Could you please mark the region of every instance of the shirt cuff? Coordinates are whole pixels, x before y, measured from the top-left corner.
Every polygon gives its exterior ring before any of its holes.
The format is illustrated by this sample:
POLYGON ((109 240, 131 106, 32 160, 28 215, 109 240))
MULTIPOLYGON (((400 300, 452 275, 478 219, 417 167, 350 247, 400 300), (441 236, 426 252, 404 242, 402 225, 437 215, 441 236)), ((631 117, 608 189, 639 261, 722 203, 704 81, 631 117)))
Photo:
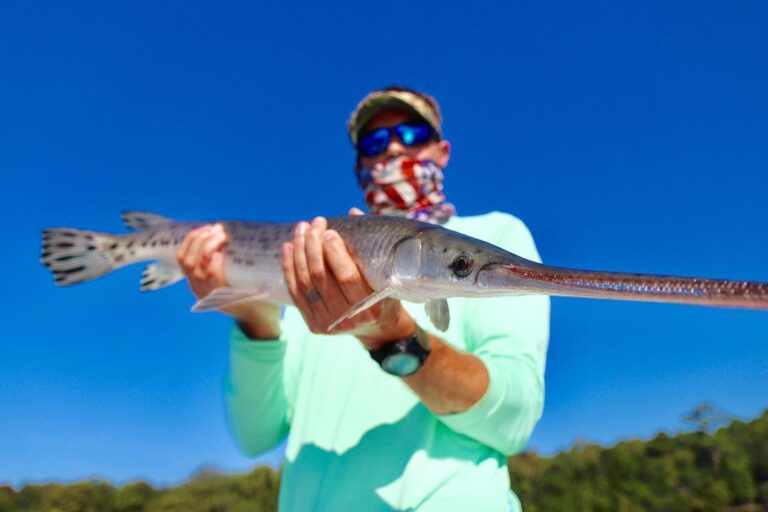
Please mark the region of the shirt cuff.
POLYGON ((279 338, 268 340, 254 340, 250 338, 235 324, 231 338, 231 349, 233 354, 256 359, 260 361, 269 362, 279 361, 283 359, 287 346, 287 341, 279 338))
POLYGON ((505 380, 496 365, 486 355, 475 355, 481 359, 487 370, 489 375, 488 387, 484 395, 466 411, 438 416, 440 420, 453 430, 473 437, 474 430, 487 430, 489 426, 488 420, 502 407, 505 401, 506 389, 505 380))

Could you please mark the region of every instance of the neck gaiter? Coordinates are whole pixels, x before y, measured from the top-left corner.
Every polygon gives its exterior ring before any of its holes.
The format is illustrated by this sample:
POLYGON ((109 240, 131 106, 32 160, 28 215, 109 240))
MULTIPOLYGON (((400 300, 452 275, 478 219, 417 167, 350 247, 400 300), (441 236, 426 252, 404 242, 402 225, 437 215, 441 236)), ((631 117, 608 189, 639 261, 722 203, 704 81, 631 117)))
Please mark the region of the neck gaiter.
POLYGON ((433 160, 419 160, 414 158, 398 157, 370 168, 362 168, 357 171, 358 180, 365 193, 365 199, 370 212, 377 215, 403 216, 431 223, 443 224, 456 213, 454 205, 446 202, 443 192, 443 171, 433 160))

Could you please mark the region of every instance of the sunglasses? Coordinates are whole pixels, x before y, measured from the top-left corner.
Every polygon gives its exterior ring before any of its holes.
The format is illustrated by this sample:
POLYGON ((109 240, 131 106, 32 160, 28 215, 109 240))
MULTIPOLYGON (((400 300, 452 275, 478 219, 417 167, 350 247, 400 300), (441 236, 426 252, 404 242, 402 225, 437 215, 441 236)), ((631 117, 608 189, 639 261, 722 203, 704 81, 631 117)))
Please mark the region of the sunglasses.
POLYGON ((431 126, 427 123, 411 122, 405 122, 392 127, 382 127, 367 133, 360 136, 357 145, 358 153, 363 156, 372 157, 382 153, 387 149, 392 139, 393 133, 405 146, 412 147, 422 145, 433 139, 435 133, 431 126))

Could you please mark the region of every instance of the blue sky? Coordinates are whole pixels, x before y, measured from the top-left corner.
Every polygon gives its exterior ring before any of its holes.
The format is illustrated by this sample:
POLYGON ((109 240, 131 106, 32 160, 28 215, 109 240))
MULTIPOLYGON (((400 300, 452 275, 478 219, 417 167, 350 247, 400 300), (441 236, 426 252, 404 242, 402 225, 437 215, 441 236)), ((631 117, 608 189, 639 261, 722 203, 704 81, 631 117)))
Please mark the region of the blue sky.
MULTIPOLYGON (((229 320, 217 314, 190 315, 192 300, 184 284, 152 294, 138 293, 139 265, 79 287, 58 290, 38 260, 40 229, 56 225, 122 232, 118 214, 125 209, 147 209, 181 219, 239 218, 261 220, 295 220, 341 213, 363 201, 352 175, 352 154, 344 130, 346 116, 367 90, 398 82, 429 91, 440 100, 454 153, 446 174, 446 192, 463 215, 502 209, 529 224, 545 262, 565 266, 768 281, 768 5, 758 0, 738 2, 502 2, 452 7, 442 2, 390 2, 380 5, 278 2, 212 4, 208 2, 4 2, 0 22, 0 168, 3 189, 0 264, 5 285, 0 342, 0 482, 73 480, 95 475, 119 482, 145 477, 158 484, 180 481, 202 465, 237 471, 261 462, 280 464, 279 451, 254 461, 241 456, 226 431, 220 385, 225 369, 229 320)), ((553 303, 545 412, 529 447, 549 454, 581 438, 605 443, 682 428, 681 415, 706 399, 741 417, 753 417, 768 406, 768 312, 556 298, 553 303)))

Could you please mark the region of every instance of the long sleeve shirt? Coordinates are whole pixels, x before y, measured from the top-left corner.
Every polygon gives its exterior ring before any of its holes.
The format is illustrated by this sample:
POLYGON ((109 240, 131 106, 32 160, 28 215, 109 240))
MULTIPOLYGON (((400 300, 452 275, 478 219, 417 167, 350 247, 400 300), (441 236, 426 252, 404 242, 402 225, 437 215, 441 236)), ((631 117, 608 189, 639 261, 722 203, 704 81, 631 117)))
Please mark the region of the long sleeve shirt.
MULTIPOLYGON (((549 301, 547 296, 531 295, 475 299, 449 298, 451 324, 444 334, 433 328, 421 304, 403 303, 418 324, 457 349, 479 357, 489 372, 489 385, 483 397, 466 411, 445 415, 434 415, 400 379, 382 371, 355 336, 311 334, 296 308, 285 308, 280 339, 252 342, 236 327, 231 340, 230 370, 225 386, 231 428, 243 452, 254 456, 274 447, 287 438, 279 505, 280 511, 382 511, 401 510, 436 511, 520 511, 520 504, 510 488, 505 457, 523 450, 543 409, 545 360, 549 333, 549 301)), ((523 223, 511 215, 495 212, 477 217, 452 217, 445 227, 495 244, 528 259, 540 261, 532 237, 523 223)))

